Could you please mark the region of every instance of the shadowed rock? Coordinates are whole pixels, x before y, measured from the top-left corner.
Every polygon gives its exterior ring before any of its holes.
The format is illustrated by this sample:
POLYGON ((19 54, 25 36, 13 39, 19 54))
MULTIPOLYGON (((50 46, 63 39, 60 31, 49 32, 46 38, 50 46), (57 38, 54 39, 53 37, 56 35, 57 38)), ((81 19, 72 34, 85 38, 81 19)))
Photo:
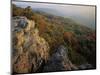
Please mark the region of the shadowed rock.
POLYGON ((83 64, 78 67, 80 70, 90 69, 95 68, 90 64, 83 64))
POLYGON ((57 71, 70 70, 76 70, 77 68, 77 67, 73 65, 69 59, 67 53, 68 55, 68 49, 67 49, 62 45, 59 47, 58 48, 56 51, 49 60, 47 64, 46 65, 45 67, 44 65, 44 70, 42 71, 46 72, 53 71, 57 71))

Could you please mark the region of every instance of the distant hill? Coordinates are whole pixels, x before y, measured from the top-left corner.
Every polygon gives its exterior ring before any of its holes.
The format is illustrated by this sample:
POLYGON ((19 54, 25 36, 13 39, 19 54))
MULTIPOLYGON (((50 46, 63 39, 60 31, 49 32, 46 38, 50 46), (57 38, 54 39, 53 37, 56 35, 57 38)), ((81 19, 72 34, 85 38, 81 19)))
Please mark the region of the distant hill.
POLYGON ((68 13, 62 13, 65 11, 59 11, 55 9, 45 8, 33 8, 33 11, 37 11, 46 13, 51 14, 56 16, 60 16, 66 18, 67 18, 67 17, 72 19, 78 23, 82 25, 86 26, 90 28, 95 29, 95 22, 94 21, 90 19, 85 19, 87 18, 81 15, 75 14, 77 15, 73 14, 69 13, 71 14, 68 13))

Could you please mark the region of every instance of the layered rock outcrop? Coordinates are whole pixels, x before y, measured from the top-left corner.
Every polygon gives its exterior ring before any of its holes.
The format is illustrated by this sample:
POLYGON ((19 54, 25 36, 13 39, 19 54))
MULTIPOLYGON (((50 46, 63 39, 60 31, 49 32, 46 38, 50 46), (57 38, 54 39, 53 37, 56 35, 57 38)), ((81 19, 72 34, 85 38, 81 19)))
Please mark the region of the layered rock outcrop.
MULTIPOLYGON (((14 18, 13 23, 15 25, 12 32, 13 36, 12 35, 13 43, 13 52, 12 50, 13 54, 12 56, 13 72, 16 73, 27 73, 34 72, 40 67, 44 60, 46 62, 48 60, 49 54, 49 46, 47 42, 43 38, 39 36, 38 32, 39 32, 37 28, 35 28, 35 22, 31 20, 25 20, 25 18, 23 18, 25 22, 27 21, 26 27, 25 24, 20 24, 20 21, 22 20, 17 19, 16 21, 14 18), (24 25, 24 29, 23 27, 22 25, 24 25)), ((20 19, 22 19, 21 16, 20 19)))

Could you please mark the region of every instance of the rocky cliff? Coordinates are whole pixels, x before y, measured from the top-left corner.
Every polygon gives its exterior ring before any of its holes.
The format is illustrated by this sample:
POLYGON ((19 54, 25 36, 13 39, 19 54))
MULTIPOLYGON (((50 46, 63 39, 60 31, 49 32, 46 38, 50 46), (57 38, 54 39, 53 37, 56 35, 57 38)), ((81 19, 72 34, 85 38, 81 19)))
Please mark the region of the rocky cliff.
MULTIPOLYGON (((25 73, 42 72, 46 72, 63 71, 83 69, 86 69, 93 68, 92 65, 88 64, 89 63, 78 65, 76 67, 76 65, 72 63, 72 62, 69 58, 68 54, 69 52, 68 48, 63 45, 60 45, 56 48, 55 49, 51 56, 50 53, 50 46, 46 40, 41 36, 40 37, 39 32, 38 28, 37 28, 34 20, 29 20, 25 17, 17 17, 19 18, 14 17, 13 19, 12 34, 12 63, 13 73, 25 73)), ((69 35, 67 34, 66 34, 67 36, 69 35)))
POLYGON ((12 36, 13 42, 13 49, 12 53, 13 51, 12 61, 14 73, 25 73, 34 72, 40 67, 42 63, 47 61, 49 56, 49 47, 47 42, 43 38, 39 36, 38 31, 37 27, 36 29, 35 26, 35 22, 31 20, 26 20, 28 24, 27 23, 26 27, 22 28, 21 25, 22 24, 18 24, 20 20, 18 18, 17 20, 13 20, 14 27, 13 28, 12 34, 14 35, 12 36))

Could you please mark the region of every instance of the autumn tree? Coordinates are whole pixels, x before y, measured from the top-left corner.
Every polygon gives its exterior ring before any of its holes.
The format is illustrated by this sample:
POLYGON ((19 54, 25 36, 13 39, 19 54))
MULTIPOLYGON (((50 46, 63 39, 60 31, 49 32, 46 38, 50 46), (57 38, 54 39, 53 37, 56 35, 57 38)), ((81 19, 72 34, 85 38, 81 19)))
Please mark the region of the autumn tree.
POLYGON ((25 16, 29 19, 32 19, 33 13, 32 8, 29 6, 28 6, 24 9, 23 16, 25 16))

